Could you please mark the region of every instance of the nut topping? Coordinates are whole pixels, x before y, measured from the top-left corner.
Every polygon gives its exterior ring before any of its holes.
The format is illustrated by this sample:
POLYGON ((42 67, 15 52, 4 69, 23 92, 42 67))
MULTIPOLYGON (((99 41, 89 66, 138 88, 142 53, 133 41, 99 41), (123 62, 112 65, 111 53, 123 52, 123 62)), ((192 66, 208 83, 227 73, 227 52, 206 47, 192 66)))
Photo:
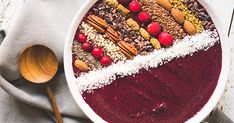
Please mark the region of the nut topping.
POLYGON ((182 24, 183 23, 185 19, 184 16, 180 10, 173 8, 172 7, 171 13, 174 18, 178 23, 182 24))
POLYGON ((123 41, 120 41, 118 44, 118 45, 121 49, 122 52, 129 58, 130 58, 129 55, 134 56, 136 56, 138 53, 137 49, 131 44, 128 43, 123 41))
POLYGON ((185 20, 184 24, 184 28, 188 34, 189 33, 191 35, 197 34, 195 33, 197 32, 195 26, 189 21, 185 20))
POLYGON ((104 33, 105 31, 105 30, 93 22, 88 20, 87 19, 87 23, 94 27, 99 33, 104 33))
POLYGON ((120 40, 119 37, 120 39, 119 35, 113 28, 109 27, 108 27, 106 31, 106 36, 115 43, 119 43, 117 42, 120 40))
POLYGON ((103 33, 106 31, 104 30, 108 28, 108 27, 107 23, 101 18, 97 16, 93 15, 89 15, 87 18, 87 22, 95 28, 98 32, 103 33))
POLYGON ((75 59, 74 66, 80 70, 80 71, 85 72, 89 71, 90 69, 86 63, 81 60, 77 59, 76 61, 75 59))
POLYGON ((167 0, 156 0, 158 4, 167 10, 170 11, 172 7, 171 3, 167 0))
POLYGON ((120 47, 121 52, 129 59, 133 59, 133 56, 129 53, 121 48, 120 47))

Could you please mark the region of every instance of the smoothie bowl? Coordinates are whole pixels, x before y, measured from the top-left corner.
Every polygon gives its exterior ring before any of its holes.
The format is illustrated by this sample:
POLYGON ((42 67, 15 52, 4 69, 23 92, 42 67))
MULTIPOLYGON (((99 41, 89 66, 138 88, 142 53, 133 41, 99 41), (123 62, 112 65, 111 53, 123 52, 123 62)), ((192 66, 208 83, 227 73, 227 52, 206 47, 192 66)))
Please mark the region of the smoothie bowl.
POLYGON ((128 123, 135 123, 139 122, 152 123, 163 123, 200 122, 209 114, 216 105, 224 90, 226 83, 229 67, 229 50, 228 43, 223 34, 218 19, 213 13, 211 4, 205 1, 185 0, 100 0, 88 0, 76 15, 69 30, 65 45, 64 58, 65 72, 69 88, 75 100, 82 110, 93 122, 128 123))

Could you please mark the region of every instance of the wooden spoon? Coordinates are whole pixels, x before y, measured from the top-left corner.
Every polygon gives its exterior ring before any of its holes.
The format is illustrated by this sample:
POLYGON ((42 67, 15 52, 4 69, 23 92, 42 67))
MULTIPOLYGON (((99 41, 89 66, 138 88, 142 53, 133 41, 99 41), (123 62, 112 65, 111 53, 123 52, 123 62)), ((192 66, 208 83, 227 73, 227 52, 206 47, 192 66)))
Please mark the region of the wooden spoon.
MULTIPOLYGON (((58 69, 58 61, 55 55, 52 50, 45 46, 41 45, 34 45, 27 48, 21 52, 18 63, 19 67, 19 71, 22 76, 27 80, 33 83, 41 84, 43 83, 48 83, 55 75, 58 69)), ((63 123, 62 117, 57 105, 51 89, 49 85, 47 84, 46 85, 46 91, 49 97, 58 123, 63 123)))

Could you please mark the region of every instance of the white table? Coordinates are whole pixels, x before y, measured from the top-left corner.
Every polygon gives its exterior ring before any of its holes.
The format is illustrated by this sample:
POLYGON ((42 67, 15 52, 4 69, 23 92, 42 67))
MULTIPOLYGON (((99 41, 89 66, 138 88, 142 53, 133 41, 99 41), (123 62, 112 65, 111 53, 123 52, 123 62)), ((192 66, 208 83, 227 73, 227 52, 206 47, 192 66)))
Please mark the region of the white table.
MULTIPOLYGON (((232 46, 231 51, 231 62, 230 73, 228 81, 227 88, 223 96, 218 105, 218 107, 234 121, 234 74, 234 42, 234 23, 233 21, 232 28, 230 38, 230 45, 232 46)), ((15 17, 23 4, 23 1, 25 0, 0 0, 0 29, 4 29, 7 32, 15 17)), ((221 17, 219 18, 222 20, 224 28, 225 28, 225 32, 228 33, 229 24, 231 19, 231 15, 234 7, 234 0, 209 0, 213 2, 213 6, 215 10, 216 8, 217 15, 221 17)), ((0 90, 0 93, 3 93, 3 90, 0 90)))

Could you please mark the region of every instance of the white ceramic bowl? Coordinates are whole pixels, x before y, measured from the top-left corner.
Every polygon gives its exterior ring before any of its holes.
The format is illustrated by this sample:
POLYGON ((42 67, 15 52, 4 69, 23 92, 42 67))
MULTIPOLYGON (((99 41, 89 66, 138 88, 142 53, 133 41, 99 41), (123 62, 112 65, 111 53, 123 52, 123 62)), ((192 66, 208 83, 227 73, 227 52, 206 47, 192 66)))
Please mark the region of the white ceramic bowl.
MULTIPOLYGON (((98 123, 102 123, 106 122, 101 117, 96 114, 84 100, 79 92, 75 83, 76 80, 73 73, 72 62, 72 44, 74 36, 76 32, 77 28, 81 21, 83 17, 88 11, 96 2, 98 0, 86 0, 86 1, 83 6, 77 13, 74 18, 72 23, 71 24, 66 39, 64 51, 64 61, 65 73, 67 81, 70 91, 74 98, 76 102, 82 110, 93 122, 98 123)), ((204 107, 195 115, 191 118, 187 120, 187 123, 196 123, 200 122, 207 117, 217 104, 221 96, 224 91, 226 85, 229 69, 229 47, 227 37, 224 35, 222 27, 219 20, 215 14, 214 10, 212 8, 212 4, 207 0, 205 1, 200 1, 200 2, 207 10, 215 24, 220 34, 221 39, 222 51, 222 67, 221 72, 216 89, 215 90, 211 97, 204 107)))

